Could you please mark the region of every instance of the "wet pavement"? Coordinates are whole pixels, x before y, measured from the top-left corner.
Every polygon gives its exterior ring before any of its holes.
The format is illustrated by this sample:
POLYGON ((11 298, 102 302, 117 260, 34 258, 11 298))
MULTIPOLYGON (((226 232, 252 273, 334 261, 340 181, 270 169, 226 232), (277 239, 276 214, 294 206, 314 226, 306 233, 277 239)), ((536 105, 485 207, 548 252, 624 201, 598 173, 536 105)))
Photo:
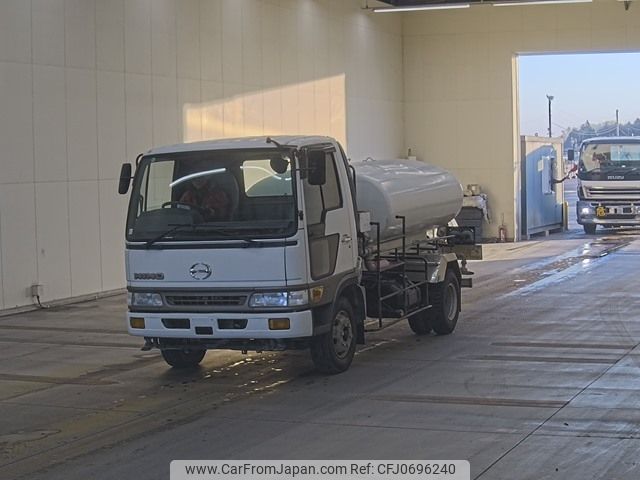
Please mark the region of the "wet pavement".
POLYGON ((629 230, 585 235, 574 226, 569 233, 523 243, 486 245, 483 262, 469 262, 476 275, 473 289, 463 291, 463 313, 454 335, 415 337, 403 321, 370 335, 348 372, 331 378, 316 374, 305 351, 244 356, 227 352, 209 352, 200 369, 186 374, 169 369, 155 352, 140 352, 140 342, 124 333, 124 296, 0 318, 0 478, 66 479, 167 478, 171 459, 469 459, 474 479, 640 479, 640 294, 633 281, 640 254, 640 231, 629 230))

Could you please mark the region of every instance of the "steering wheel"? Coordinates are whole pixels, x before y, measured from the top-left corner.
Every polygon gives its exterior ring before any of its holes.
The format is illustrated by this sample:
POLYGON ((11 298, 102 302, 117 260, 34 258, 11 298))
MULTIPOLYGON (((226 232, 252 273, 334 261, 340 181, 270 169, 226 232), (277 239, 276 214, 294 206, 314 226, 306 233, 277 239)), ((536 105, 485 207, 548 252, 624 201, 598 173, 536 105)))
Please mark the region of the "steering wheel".
POLYGON ((177 201, 168 201, 163 203, 161 207, 164 208, 170 207, 171 208, 184 208, 188 210, 194 210, 202 214, 206 213, 205 209, 199 206, 183 202, 177 201))

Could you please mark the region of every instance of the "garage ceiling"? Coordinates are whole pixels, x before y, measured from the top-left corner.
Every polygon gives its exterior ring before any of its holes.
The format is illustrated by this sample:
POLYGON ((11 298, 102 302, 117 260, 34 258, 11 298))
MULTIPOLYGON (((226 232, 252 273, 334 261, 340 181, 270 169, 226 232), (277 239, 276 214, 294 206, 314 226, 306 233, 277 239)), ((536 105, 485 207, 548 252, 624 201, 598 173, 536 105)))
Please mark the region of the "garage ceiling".
MULTIPOLYGON (((470 4, 495 3, 495 0, 379 0, 381 1, 395 7, 410 7, 417 6, 440 5, 470 4)), ((523 3, 536 2, 539 0, 499 0, 499 3, 523 3)), ((562 0, 558 0, 559 3, 563 3, 562 0)))
POLYGON ((436 4, 440 5, 444 4, 469 3, 482 3, 482 0, 379 0, 390 5, 399 7, 412 6, 431 5, 436 4))

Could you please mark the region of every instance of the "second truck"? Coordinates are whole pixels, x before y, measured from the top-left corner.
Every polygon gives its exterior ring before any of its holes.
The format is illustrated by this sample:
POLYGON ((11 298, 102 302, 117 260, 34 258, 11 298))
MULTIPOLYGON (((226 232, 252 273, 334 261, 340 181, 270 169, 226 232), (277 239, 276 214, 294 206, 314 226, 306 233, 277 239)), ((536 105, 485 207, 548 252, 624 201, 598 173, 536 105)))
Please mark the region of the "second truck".
MULTIPOLYGON (((576 206, 577 222, 583 226, 585 233, 594 234, 598 225, 606 227, 640 226, 640 137, 599 137, 586 140, 580 145, 578 169, 578 201, 576 206)), ((568 156, 571 161, 575 155, 571 149, 568 156)))

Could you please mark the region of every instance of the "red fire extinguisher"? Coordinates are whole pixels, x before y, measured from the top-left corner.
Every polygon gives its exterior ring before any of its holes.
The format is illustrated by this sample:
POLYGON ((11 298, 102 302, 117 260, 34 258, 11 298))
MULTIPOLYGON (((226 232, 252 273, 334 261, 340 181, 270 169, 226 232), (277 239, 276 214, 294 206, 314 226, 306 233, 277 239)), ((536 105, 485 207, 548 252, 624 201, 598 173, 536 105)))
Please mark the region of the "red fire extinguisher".
POLYGON ((499 227, 498 234, 498 242, 503 243, 507 242, 507 228, 504 222, 504 214, 502 214, 502 223, 499 227))

